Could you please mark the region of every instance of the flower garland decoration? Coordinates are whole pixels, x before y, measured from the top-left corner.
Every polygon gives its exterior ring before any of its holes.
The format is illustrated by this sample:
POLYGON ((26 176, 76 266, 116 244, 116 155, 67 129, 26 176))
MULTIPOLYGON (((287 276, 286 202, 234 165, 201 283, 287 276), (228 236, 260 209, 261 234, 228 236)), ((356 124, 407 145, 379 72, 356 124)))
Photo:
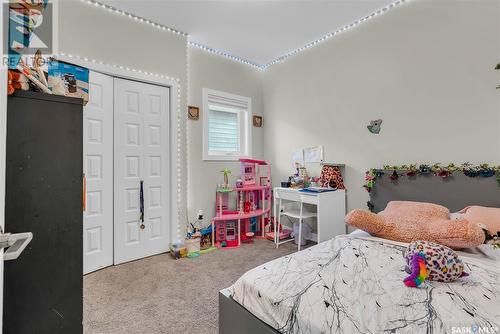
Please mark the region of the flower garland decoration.
POLYGON ((398 181, 399 178, 406 177, 412 178, 413 177, 429 175, 433 174, 444 179, 450 177, 456 172, 460 172, 469 177, 491 177, 495 176, 499 186, 500 186, 500 164, 499 166, 484 164, 474 165, 467 162, 459 166, 452 163, 443 166, 441 163, 436 163, 432 165, 422 164, 417 166, 416 164, 396 166, 385 165, 382 169, 371 169, 365 173, 365 183, 363 187, 369 192, 371 192, 375 184, 377 178, 382 177, 386 172, 390 172, 389 178, 394 182, 398 181))

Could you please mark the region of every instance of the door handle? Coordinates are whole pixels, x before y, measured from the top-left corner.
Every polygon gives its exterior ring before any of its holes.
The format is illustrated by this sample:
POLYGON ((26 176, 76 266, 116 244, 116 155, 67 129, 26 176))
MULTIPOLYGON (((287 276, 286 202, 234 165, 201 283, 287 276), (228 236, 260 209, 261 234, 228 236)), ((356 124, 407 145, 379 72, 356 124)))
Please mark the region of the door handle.
POLYGON ((87 182, 86 175, 84 172, 83 177, 83 187, 82 202, 82 206, 83 212, 85 212, 87 207, 87 185, 86 180, 87 182))
POLYGON ((144 182, 142 179, 140 182, 140 216, 141 226, 140 224, 141 229, 144 229, 144 216, 145 212, 144 207, 144 182))
POLYGON ((0 233, 0 249, 8 248, 4 253, 4 261, 17 259, 23 251, 33 238, 33 234, 30 232, 26 232, 24 233, 13 233, 15 234, 7 233, 0 233))

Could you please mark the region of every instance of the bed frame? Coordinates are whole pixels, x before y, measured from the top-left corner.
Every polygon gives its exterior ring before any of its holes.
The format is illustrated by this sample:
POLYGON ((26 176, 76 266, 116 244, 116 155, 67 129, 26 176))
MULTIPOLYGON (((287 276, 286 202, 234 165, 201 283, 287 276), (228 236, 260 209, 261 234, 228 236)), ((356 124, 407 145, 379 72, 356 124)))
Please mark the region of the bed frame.
POLYGON ((279 334, 279 332, 259 319, 238 303, 231 298, 229 289, 225 289, 220 291, 219 292, 219 334, 279 334))
POLYGON ((440 204, 448 208, 452 213, 460 210, 467 206, 474 205, 478 205, 492 207, 500 207, 500 187, 495 177, 469 177, 460 172, 456 172, 451 176, 444 179, 438 176, 431 175, 399 178, 396 182, 389 179, 390 172, 385 171, 383 176, 376 179, 375 185, 370 194, 370 201, 373 206, 373 212, 379 212, 384 209, 389 201, 398 200, 428 202, 440 204))
MULTIPOLYGON (((400 178, 397 182, 390 181, 388 171, 381 177, 377 178, 375 186, 370 194, 370 202, 373 206, 372 211, 379 212, 384 209, 388 202, 394 200, 422 201, 440 204, 449 208, 452 212, 457 211, 469 205, 477 205, 493 207, 500 207, 500 188, 495 177, 483 178, 471 178, 457 172, 452 176, 445 179, 432 175, 400 178)), ((279 332, 259 319, 231 298, 229 289, 219 291, 219 334, 226 334, 275 334, 279 332)))

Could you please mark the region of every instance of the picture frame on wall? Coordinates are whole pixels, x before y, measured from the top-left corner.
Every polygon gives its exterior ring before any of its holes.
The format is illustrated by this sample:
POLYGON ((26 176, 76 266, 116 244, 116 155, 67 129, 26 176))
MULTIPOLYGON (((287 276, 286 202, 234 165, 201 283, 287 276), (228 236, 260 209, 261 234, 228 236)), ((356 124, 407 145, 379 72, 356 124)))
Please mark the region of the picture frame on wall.
POLYGON ((256 127, 260 127, 258 128, 262 127, 263 121, 262 116, 258 116, 254 115, 253 118, 253 126, 256 127))
POLYGON ((188 106, 188 119, 193 120, 199 120, 199 107, 192 106, 188 106))

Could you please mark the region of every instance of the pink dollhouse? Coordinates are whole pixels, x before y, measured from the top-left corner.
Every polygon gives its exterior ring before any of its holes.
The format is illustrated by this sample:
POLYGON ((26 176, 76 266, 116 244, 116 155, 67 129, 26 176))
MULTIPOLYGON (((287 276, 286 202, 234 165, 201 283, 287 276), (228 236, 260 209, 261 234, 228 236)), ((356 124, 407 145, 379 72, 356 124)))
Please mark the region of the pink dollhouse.
POLYGON ((240 246, 242 242, 250 241, 254 234, 258 233, 264 238, 264 229, 266 221, 270 219, 271 197, 271 173, 269 163, 263 160, 247 159, 240 159, 241 167, 241 183, 238 187, 217 189, 216 196, 216 215, 212 220, 212 242, 214 246, 220 247, 236 247, 240 246), (230 206, 230 196, 235 200, 234 206, 230 206), (255 231, 257 232, 252 231, 252 223, 256 222, 255 231))

